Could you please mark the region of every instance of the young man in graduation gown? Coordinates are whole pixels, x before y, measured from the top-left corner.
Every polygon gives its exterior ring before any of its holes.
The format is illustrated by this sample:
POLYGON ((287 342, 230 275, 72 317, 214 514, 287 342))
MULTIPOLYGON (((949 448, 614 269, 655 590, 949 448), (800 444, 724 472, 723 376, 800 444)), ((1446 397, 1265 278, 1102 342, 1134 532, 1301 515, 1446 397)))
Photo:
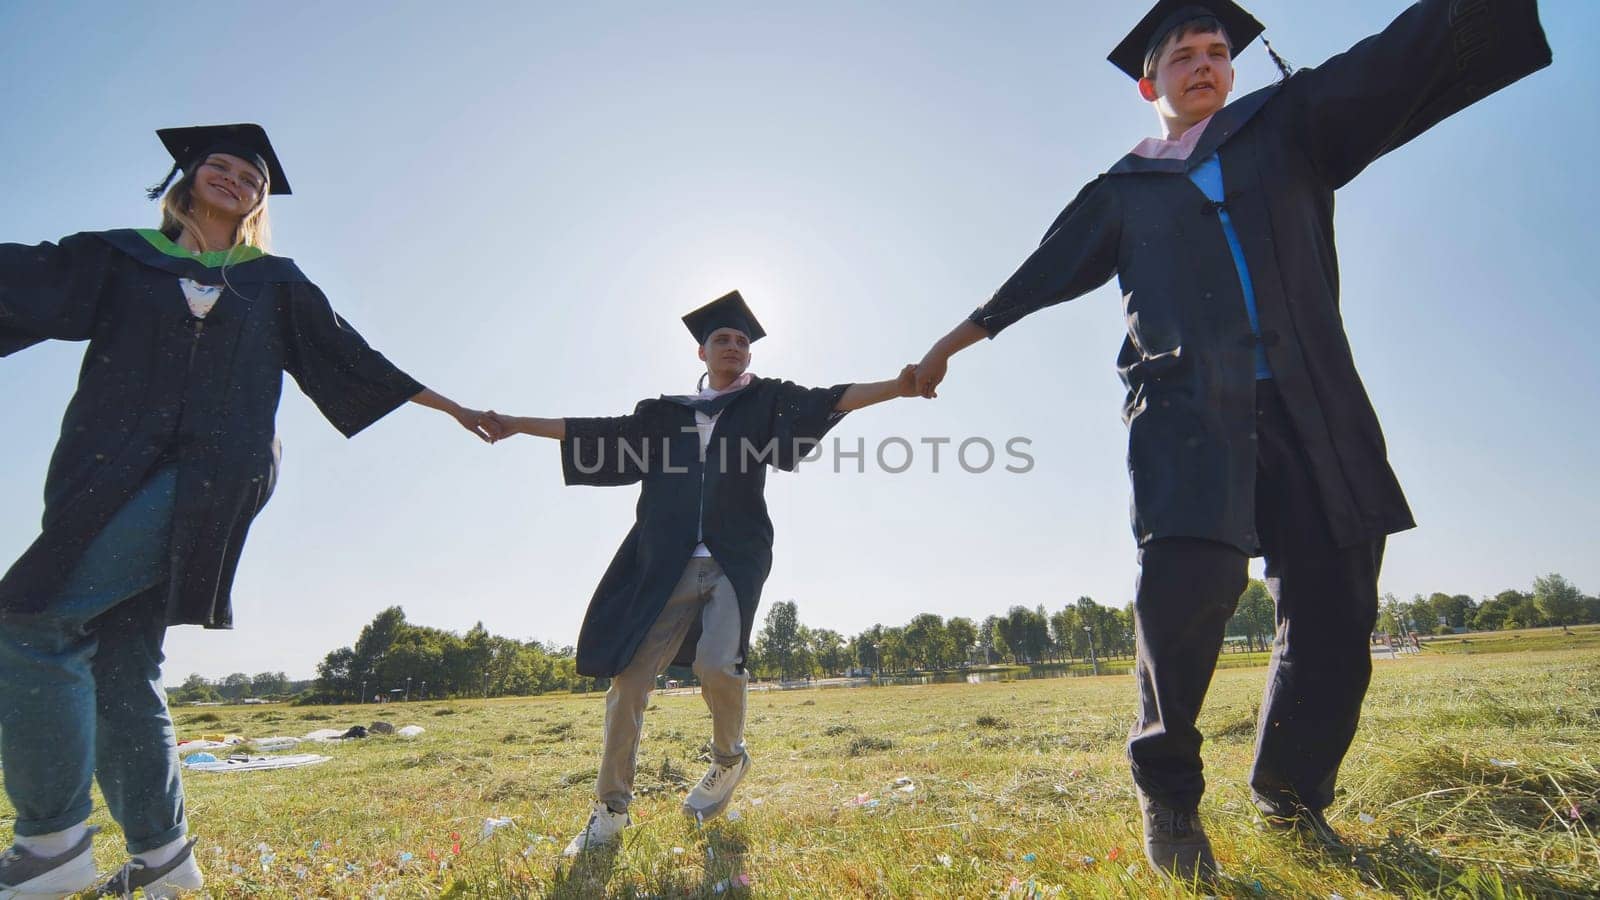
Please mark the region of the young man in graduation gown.
POLYGON ((273 491, 278 469, 275 417, 286 371, 335 427, 350 437, 409 401, 444 411, 484 439, 479 412, 465 409, 418 383, 366 343, 291 260, 264 252, 268 195, 288 195, 288 182, 264 130, 252 123, 160 130, 174 168, 149 197, 163 199, 161 228, 85 232, 39 245, 0 244, 0 358, 47 340, 87 341, 84 363, 48 470, 42 532, 0 579, 0 744, 5 788, 16 812, 15 846, 0 857, 0 898, 76 894, 94 881, 91 785, 96 777, 132 858, 103 888, 109 893, 163 897, 204 886, 187 827, 176 746, 161 673, 164 632, 172 625, 232 628, 231 588, 249 528, 273 491))
POLYGON ((704 821, 722 813, 751 764, 743 739, 747 675, 744 666, 761 591, 772 564, 773 528, 763 496, 768 465, 791 472, 846 412, 917 392, 913 367, 907 366, 895 380, 812 389, 749 373, 750 346, 766 334, 737 290, 683 317, 707 369, 699 393, 642 400, 630 416, 553 419, 498 417, 500 436, 521 433, 560 440, 563 477, 568 485, 642 485, 636 519, 593 595, 579 635, 576 664, 580 675, 613 678, 606 700, 604 746, 592 816, 566 849, 568 856, 613 842, 627 825, 643 714, 658 674, 670 664, 692 665, 712 716, 712 766, 683 802, 683 813, 704 821))
POLYGON ((933 346, 919 365, 919 389, 931 397, 952 354, 1034 313, 1119 278, 1128 330, 1117 363, 1125 385, 1133 522, 1142 567, 1135 600, 1140 706, 1127 749, 1143 809, 1147 852, 1156 868, 1186 877, 1214 872, 1214 859, 1197 811, 1204 785, 1196 720, 1251 556, 1262 555, 1279 622, 1250 781, 1255 801, 1271 824, 1333 840, 1325 819, 1340 762, 1351 743, 1371 671, 1367 643, 1377 612, 1377 578, 1386 535, 1414 526, 1341 324, 1333 221, 1333 194, 1370 164, 1443 119, 1550 62, 1534 0, 1422 0, 1385 29, 1317 67, 1292 74, 1277 83, 1224 105, 1234 79, 1231 57, 1257 38, 1262 26, 1230 0, 1161 0, 1109 57, 1156 108, 1167 135, 1144 142, 1081 190, 1045 233, 1042 244, 984 305, 933 346))

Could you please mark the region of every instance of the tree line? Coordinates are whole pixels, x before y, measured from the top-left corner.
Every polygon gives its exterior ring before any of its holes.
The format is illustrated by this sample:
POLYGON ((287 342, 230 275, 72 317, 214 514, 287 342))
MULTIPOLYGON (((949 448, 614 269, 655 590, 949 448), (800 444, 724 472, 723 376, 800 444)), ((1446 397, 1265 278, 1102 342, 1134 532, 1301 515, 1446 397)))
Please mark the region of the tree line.
POLYGON ((1476 600, 1468 595, 1436 592, 1426 596, 1417 593, 1410 601, 1401 601, 1392 594, 1385 594, 1380 605, 1378 630, 1391 633, 1419 632, 1425 634, 1453 633, 1458 630, 1486 631, 1596 623, 1600 623, 1600 598, 1585 595, 1562 575, 1552 573, 1535 579, 1529 591, 1507 589, 1493 596, 1476 600))
POLYGON ((191 674, 179 688, 170 692, 168 699, 175 703, 238 703, 247 700, 279 700, 289 698, 311 687, 312 681, 293 681, 283 672, 260 672, 253 676, 245 673, 234 673, 217 680, 209 680, 198 674, 191 674))
POLYGON ((960 616, 945 619, 933 613, 920 614, 902 626, 876 625, 850 638, 827 628, 811 628, 800 623, 797 603, 791 600, 773 604, 753 642, 747 666, 758 677, 789 679, 811 675, 833 676, 853 673, 879 675, 946 670, 971 665, 1056 663, 1090 659, 1129 656, 1133 649, 1132 607, 1119 609, 1102 606, 1087 596, 1050 614, 1042 604, 1033 609, 1015 605, 1004 615, 992 615, 979 622, 960 616))
MULTIPOLYGON (((803 625, 795 601, 773 603, 753 640, 747 665, 755 677, 789 679, 808 676, 889 675, 947 670, 976 665, 1049 665, 1126 658, 1135 651, 1132 603, 1116 609, 1081 597, 1057 610, 1019 605, 981 620, 924 613, 899 626, 875 625, 855 635, 803 625)), ((577 675, 573 648, 488 634, 481 621, 464 635, 408 622, 401 607, 389 607, 364 626, 354 643, 330 652, 319 665, 315 683, 291 683, 282 673, 234 674, 214 683, 193 674, 173 695, 174 701, 239 701, 249 698, 279 698, 298 693, 304 702, 339 702, 479 696, 513 696, 606 688, 607 681, 577 675)), ((1503 629, 1600 622, 1600 599, 1585 595, 1561 575, 1537 577, 1529 591, 1508 590, 1480 599, 1438 592, 1406 602, 1386 594, 1380 605, 1379 631, 1392 633, 1503 629)), ((1226 630, 1235 649, 1260 652, 1269 646, 1275 630, 1275 611, 1264 582, 1251 579, 1226 630)))
POLYGON ((385 609, 361 630, 354 644, 331 651, 318 666, 315 691, 304 699, 311 702, 336 702, 426 699, 465 696, 521 696, 594 687, 594 680, 577 675, 573 649, 489 634, 480 621, 464 635, 408 622, 401 606, 385 609))

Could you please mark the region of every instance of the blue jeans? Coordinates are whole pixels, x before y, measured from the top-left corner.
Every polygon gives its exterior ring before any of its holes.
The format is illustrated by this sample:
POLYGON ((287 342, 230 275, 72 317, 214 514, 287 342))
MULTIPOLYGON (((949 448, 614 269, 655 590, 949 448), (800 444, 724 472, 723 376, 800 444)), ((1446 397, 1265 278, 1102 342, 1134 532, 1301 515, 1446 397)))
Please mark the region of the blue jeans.
POLYGON ((177 475, 171 465, 154 473, 88 546, 57 599, 38 615, 0 617, 0 755, 6 792, 16 812, 15 833, 27 837, 63 830, 86 820, 92 811, 91 782, 96 775, 112 816, 122 827, 130 854, 157 848, 185 834, 184 809, 175 734, 167 707, 161 672, 169 546, 177 475))

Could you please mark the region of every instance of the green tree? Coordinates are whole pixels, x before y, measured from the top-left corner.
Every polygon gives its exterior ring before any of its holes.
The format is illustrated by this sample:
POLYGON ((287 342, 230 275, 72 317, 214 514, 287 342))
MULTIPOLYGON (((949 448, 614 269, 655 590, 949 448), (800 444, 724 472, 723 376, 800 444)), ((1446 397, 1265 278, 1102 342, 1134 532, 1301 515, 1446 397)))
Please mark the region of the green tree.
POLYGON ((447 696, 461 691, 461 686, 453 682, 446 662, 447 656, 459 652, 460 637, 437 629, 407 625, 402 629, 376 664, 373 675, 378 685, 404 689, 404 695, 413 700, 438 696, 447 696))
POLYGON ((1581 592, 1561 575, 1552 573, 1535 579, 1532 592, 1534 604, 1545 620, 1552 624, 1565 626, 1579 621, 1585 611, 1584 598, 1581 592))
POLYGON ((377 665, 406 624, 404 611, 397 606, 382 610, 360 633, 354 646, 340 648, 330 652, 318 666, 317 688, 342 698, 353 698, 360 692, 362 684, 366 684, 369 695, 382 687, 378 680, 377 665))
POLYGON ((355 664, 355 655, 352 647, 341 647, 327 654, 317 668, 317 682, 319 689, 342 698, 349 698, 358 692, 360 685, 353 671, 355 664))
POLYGON ((1506 629, 1513 629, 1537 627, 1547 623, 1533 596, 1525 593, 1515 592, 1516 596, 1502 627, 1506 629))
POLYGON ((1136 622, 1132 601, 1128 601, 1121 609, 1113 610, 1119 633, 1118 639, 1114 644, 1119 655, 1132 657, 1136 650, 1136 622))
POLYGON ((209 703, 221 702, 223 698, 209 681, 199 674, 191 674, 183 683, 181 687, 169 694, 170 701, 176 703, 209 703))
POLYGON ((901 627, 886 627, 881 634, 878 649, 885 669, 891 673, 903 671, 910 667, 910 658, 905 639, 905 630, 901 627))
POLYGON ((286 694, 289 690, 289 680, 285 672, 265 672, 259 673, 252 677, 251 686, 251 695, 255 697, 266 697, 286 694))
POLYGON ((985 661, 989 663, 998 663, 1010 656, 1010 649, 1005 637, 1005 621, 1002 617, 991 615, 986 617, 979 629, 979 641, 985 654, 985 661))
POLYGON ((1449 628, 1466 627, 1476 607, 1475 601, 1467 595, 1449 595, 1442 592, 1435 592, 1426 600, 1429 617, 1426 630, 1441 626, 1449 628))
POLYGON ((775 603, 770 609, 756 643, 760 645, 759 654, 768 671, 786 679, 799 670, 801 651, 804 645, 798 614, 797 604, 792 600, 775 603))
POLYGON ((810 632, 810 652, 824 676, 842 674, 849 664, 845 640, 841 634, 830 629, 815 629, 810 632))
POLYGON ((1276 625, 1274 605, 1264 582, 1259 579, 1249 579, 1246 588, 1240 597, 1234 614, 1227 626, 1227 634, 1246 637, 1248 650, 1265 649, 1276 630, 1276 625))
POLYGON ((1064 654, 1070 657, 1078 657, 1086 654, 1087 635, 1081 631, 1081 623, 1075 606, 1069 605, 1051 615, 1049 622, 1053 644, 1064 654))
POLYGON ((251 696, 252 679, 247 673, 233 673, 224 677, 218 685, 217 690, 226 701, 236 703, 243 699, 251 696))
POLYGON ((1108 658, 1122 651, 1126 642, 1125 633, 1131 629, 1131 623, 1115 610, 1102 606, 1085 596, 1079 598, 1075 605, 1075 610, 1079 631, 1083 640, 1080 652, 1076 654, 1079 659, 1090 657, 1090 647, 1098 658, 1108 658), (1088 626, 1089 631, 1083 631, 1084 626, 1088 626))
POLYGON ((851 639, 851 655, 861 669, 880 674, 883 668, 878 647, 882 637, 883 627, 880 623, 851 639))
POLYGON ((1474 610, 1469 624, 1474 630, 1483 631, 1501 630, 1510 615, 1513 607, 1521 595, 1515 591, 1504 591, 1495 597, 1486 599, 1474 610))
POLYGON ((1380 599, 1379 614, 1375 628, 1382 633, 1399 634, 1405 632, 1402 604, 1393 593, 1384 593, 1380 599))
POLYGON ((971 649, 978 641, 978 634, 977 627, 971 619, 963 617, 953 617, 945 623, 945 631, 952 649, 953 659, 959 664, 970 660, 971 649))
POLYGON ((906 648, 913 665, 922 668, 936 669, 942 667, 944 660, 949 656, 948 638, 942 617, 928 612, 914 617, 906 627, 904 633, 906 648))
POLYGON ((461 639, 444 642, 448 649, 447 664, 452 692, 459 694, 488 696, 490 666, 494 657, 494 649, 491 636, 480 620, 461 639))
POLYGON ((1408 632, 1429 633, 1438 625, 1429 600, 1420 594, 1415 594, 1409 602, 1402 604, 1404 631, 1408 632))
POLYGON ((1041 661, 1051 646, 1048 622, 1042 610, 1031 610, 1021 606, 1013 606, 1002 621, 1005 641, 1014 662, 1041 661))

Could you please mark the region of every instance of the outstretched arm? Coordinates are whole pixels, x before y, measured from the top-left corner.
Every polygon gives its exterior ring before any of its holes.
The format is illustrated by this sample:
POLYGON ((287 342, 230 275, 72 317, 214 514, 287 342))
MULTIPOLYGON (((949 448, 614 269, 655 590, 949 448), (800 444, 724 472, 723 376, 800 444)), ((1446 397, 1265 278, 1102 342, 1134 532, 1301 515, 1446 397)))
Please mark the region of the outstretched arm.
POLYGON ((869 383, 856 383, 849 386, 834 406, 836 412, 847 412, 901 397, 909 397, 917 395, 917 367, 913 365, 906 365, 895 379, 869 383))
POLYGON ((983 328, 969 319, 965 319, 944 336, 935 342, 915 368, 917 393, 926 398, 937 397, 936 389, 945 376, 950 358, 958 352, 989 336, 983 328))
POLYGON ((1040 245, 991 298, 934 345, 917 367, 917 386, 921 396, 932 398, 945 375, 950 356, 984 338, 992 338, 1011 324, 1039 310, 1076 298, 1102 285, 1116 273, 1121 230, 1121 213, 1116 193, 1103 176, 1086 185, 1055 220, 1040 245))
POLYGON ((564 440, 566 436, 566 420, 562 418, 545 418, 506 416, 491 410, 484 414, 491 424, 490 438, 497 440, 517 434, 522 434, 559 440, 564 440))
POLYGON ((1299 72, 1285 83, 1284 91, 1304 152, 1330 188, 1340 188, 1377 158, 1407 142, 1455 112, 1549 64, 1552 55, 1540 23, 1536 0, 1421 0, 1399 15, 1388 27, 1317 67, 1299 72))
POLYGON ((59 244, 43 243, 36 245, 0 244, 0 358, 46 340, 89 340, 97 320, 100 298, 111 283, 111 246, 93 235, 79 234, 63 239, 59 244))
POLYGON ((452 417, 462 426, 483 440, 492 443, 504 434, 499 433, 497 423, 485 412, 464 407, 452 400, 425 387, 421 392, 410 398, 410 402, 444 412, 452 417))

